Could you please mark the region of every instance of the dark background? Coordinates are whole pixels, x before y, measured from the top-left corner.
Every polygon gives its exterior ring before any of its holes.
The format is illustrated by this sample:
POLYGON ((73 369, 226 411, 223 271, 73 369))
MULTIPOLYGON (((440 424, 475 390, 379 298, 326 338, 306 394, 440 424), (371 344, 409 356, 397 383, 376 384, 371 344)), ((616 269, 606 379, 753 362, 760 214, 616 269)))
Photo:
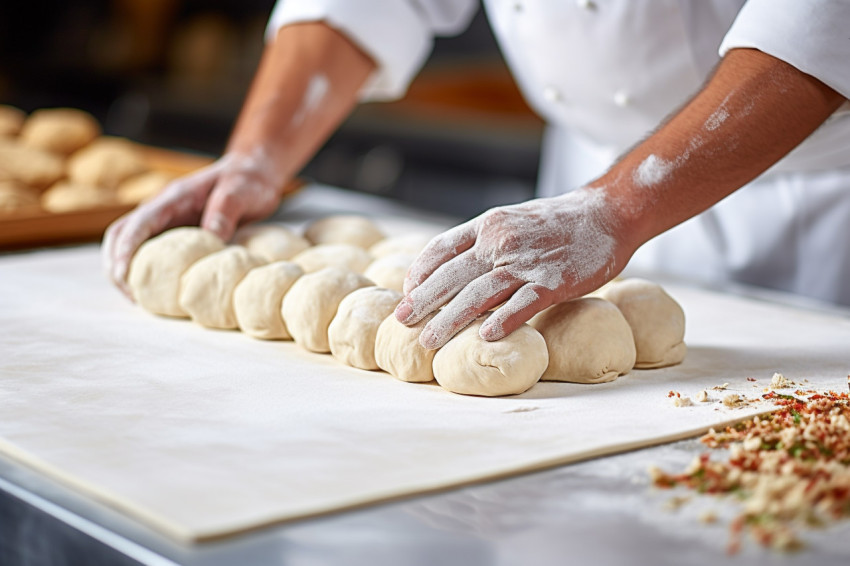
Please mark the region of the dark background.
MULTIPOLYGON (((224 146, 262 51, 264 30, 273 0, 89 0, 69 2, 17 0, 0 3, 0 101, 29 111, 43 107, 70 106, 86 109, 102 121, 106 132, 158 146, 216 155, 224 146)), ((456 38, 438 38, 430 60, 403 101, 362 105, 302 172, 310 179, 402 200, 418 207, 469 217, 491 206, 528 199, 533 195, 542 125, 523 102, 506 69, 482 9, 468 30, 456 38)))

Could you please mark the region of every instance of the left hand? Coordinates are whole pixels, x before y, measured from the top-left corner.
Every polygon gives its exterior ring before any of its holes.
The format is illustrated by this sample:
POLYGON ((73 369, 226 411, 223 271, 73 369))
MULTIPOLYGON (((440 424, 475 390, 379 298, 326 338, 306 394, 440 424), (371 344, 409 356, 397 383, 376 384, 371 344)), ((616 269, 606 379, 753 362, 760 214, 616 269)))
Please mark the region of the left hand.
POLYGON ((406 296, 396 309, 395 316, 404 324, 414 324, 442 306, 441 310, 425 327, 420 336, 422 346, 429 349, 440 348, 455 334, 480 315, 504 302, 480 328, 480 337, 491 342, 505 337, 546 307, 590 292, 614 277, 623 267, 634 251, 620 232, 617 209, 608 202, 604 188, 587 187, 553 198, 537 199, 516 205, 495 208, 434 238, 409 269, 404 286, 406 296))

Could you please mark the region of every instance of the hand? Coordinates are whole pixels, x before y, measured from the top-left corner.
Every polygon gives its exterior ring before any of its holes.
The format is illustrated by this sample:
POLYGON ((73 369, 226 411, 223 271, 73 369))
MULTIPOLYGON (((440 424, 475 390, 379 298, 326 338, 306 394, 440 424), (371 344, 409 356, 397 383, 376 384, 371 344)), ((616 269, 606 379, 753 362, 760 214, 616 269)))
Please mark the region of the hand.
POLYGON ((225 241, 230 240, 239 224, 267 217, 275 211, 280 201, 284 180, 273 161, 260 152, 250 155, 230 152, 209 166, 172 182, 158 195, 112 223, 105 233, 102 248, 102 258, 107 275, 128 297, 132 298, 126 280, 130 261, 135 252, 144 241, 170 228, 187 225, 197 225, 216 234, 225 241))
POLYGON ((441 306, 442 310, 426 325, 420 336, 421 346, 432 349, 441 347, 456 333, 484 312, 504 302, 480 328, 480 336, 487 341, 499 340, 550 305, 580 296, 597 288, 618 274, 634 251, 617 236, 619 223, 615 208, 607 201, 604 188, 583 188, 555 198, 539 199, 516 205, 496 208, 433 239, 409 269, 404 286, 406 296, 396 309, 395 316, 404 324, 414 324, 441 306))

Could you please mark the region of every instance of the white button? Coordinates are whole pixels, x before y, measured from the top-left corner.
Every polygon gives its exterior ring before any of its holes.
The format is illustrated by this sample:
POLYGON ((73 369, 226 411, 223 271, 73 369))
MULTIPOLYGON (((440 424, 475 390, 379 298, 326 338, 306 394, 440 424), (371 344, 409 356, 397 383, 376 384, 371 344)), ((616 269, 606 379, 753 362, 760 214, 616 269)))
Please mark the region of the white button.
POLYGON ((625 91, 621 90, 615 93, 613 98, 614 104, 621 108, 624 108, 630 105, 632 101, 630 96, 625 91))
POLYGON ((596 9, 596 3, 591 0, 576 0, 576 5, 580 8, 591 11, 596 9))
POLYGON ((543 96, 548 102, 553 103, 557 103, 562 101, 562 97, 560 91, 555 87, 550 85, 545 87, 543 91, 543 96))

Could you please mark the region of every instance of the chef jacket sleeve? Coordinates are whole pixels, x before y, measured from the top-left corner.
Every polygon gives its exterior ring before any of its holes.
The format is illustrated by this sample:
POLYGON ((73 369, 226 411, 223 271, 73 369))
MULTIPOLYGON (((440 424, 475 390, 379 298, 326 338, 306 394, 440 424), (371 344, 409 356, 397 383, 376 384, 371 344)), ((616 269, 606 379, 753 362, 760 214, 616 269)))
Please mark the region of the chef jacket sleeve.
POLYGON ((377 68, 360 93, 361 100, 386 100, 400 98, 429 55, 435 35, 450 35, 458 33, 467 27, 478 6, 477 0, 278 0, 270 18, 266 32, 266 41, 272 41, 281 26, 296 23, 322 21, 343 33, 375 61, 377 68))
POLYGON ((850 0, 747 0, 719 47, 721 56, 733 48, 754 48, 771 55, 788 63, 803 72, 813 76, 846 97, 850 97, 850 0))

